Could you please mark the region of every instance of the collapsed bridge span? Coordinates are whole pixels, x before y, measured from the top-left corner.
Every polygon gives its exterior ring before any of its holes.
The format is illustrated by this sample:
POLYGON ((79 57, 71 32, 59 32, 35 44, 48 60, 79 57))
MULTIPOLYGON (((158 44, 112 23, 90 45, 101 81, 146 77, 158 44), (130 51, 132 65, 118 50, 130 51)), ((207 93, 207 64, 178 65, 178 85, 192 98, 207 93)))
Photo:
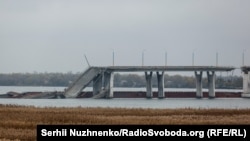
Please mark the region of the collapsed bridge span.
POLYGON ((66 90, 64 94, 65 98, 76 98, 82 91, 85 88, 93 81, 93 98, 113 98, 113 81, 114 77, 113 72, 145 72, 146 84, 146 98, 153 98, 152 85, 152 73, 155 72, 157 73, 158 85, 158 98, 164 98, 164 72, 169 71, 192 71, 195 73, 196 81, 196 97, 203 97, 202 86, 202 72, 207 72, 208 81, 209 89, 208 87, 209 93, 209 97, 215 97, 215 71, 231 71, 235 69, 234 67, 218 66, 109 66, 105 67, 90 67, 83 72, 66 90))

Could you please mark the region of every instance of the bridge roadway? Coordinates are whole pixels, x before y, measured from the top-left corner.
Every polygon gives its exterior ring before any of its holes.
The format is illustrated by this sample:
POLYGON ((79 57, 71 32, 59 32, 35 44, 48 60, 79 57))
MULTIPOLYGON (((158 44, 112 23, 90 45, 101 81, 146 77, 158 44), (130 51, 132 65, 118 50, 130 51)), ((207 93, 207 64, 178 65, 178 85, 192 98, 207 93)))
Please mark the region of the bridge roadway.
POLYGON ((244 73, 248 73, 250 70, 250 66, 242 66, 241 69, 244 73))
POLYGON ((235 67, 225 66, 109 66, 105 67, 94 67, 92 68, 96 68, 108 71, 117 72, 134 72, 139 71, 143 72, 152 71, 231 71, 235 69, 235 67))
MULTIPOLYGON (((146 86, 146 94, 147 98, 153 98, 152 85, 152 72, 156 72, 157 76, 158 86, 158 98, 165 98, 164 91, 164 72, 171 71, 192 71, 195 73, 196 81, 196 97, 203 98, 202 87, 202 73, 206 71, 208 79, 208 83, 209 97, 215 97, 215 71, 231 71, 237 68, 228 66, 103 66, 93 66, 86 69, 78 79, 67 88, 64 94, 65 98, 74 98, 78 96, 85 87, 87 87, 90 82, 93 82, 93 98, 113 98, 113 82, 114 72, 145 72, 146 86)), ((247 78, 245 82, 250 82, 247 78)))

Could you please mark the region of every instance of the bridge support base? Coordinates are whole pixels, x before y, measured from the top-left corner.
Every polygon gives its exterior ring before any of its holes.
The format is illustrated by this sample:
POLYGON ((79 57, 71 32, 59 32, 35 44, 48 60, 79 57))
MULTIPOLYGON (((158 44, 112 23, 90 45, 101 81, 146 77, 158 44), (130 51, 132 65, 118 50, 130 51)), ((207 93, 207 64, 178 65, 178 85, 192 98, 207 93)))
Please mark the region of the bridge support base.
POLYGON ((208 82, 208 88, 209 98, 215 98, 215 74, 213 70, 210 75, 210 72, 207 72, 208 82))
POLYGON ((104 89, 107 90, 106 94, 106 98, 113 98, 113 84, 114 76, 113 72, 105 72, 104 75, 104 89))
POLYGON ((145 72, 146 84, 146 97, 148 98, 152 98, 153 97, 152 86, 152 72, 146 73, 148 72, 145 72))
POLYGON ((158 87, 158 98, 164 98, 165 97, 164 90, 164 72, 160 73, 161 72, 157 72, 158 87))
POLYGON ((242 97, 246 97, 250 98, 250 73, 247 71, 246 70, 243 74, 243 90, 242 97))
POLYGON ((202 86, 202 71, 199 73, 198 74, 195 70, 196 84, 196 97, 198 98, 202 98, 203 97, 202 86))
POLYGON ((95 96, 100 93, 103 89, 103 75, 101 74, 97 75, 93 80, 93 96, 95 96))
POLYGON ((96 77, 94 78, 93 83, 93 97, 96 98, 113 98, 113 82, 114 76, 112 72, 105 72, 101 74, 100 74, 96 77))

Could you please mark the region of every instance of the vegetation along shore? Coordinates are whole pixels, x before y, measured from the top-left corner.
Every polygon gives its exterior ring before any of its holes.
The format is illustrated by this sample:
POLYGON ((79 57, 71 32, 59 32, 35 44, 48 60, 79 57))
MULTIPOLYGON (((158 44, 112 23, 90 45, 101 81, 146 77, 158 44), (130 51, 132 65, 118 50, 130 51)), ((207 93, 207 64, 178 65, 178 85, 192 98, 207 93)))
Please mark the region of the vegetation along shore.
POLYGON ((79 107, 74 108, 66 107, 51 107, 41 108, 29 106, 5 105, 0 105, 0 140, 7 141, 32 141, 36 140, 36 126, 39 124, 51 124, 56 125, 60 124, 101 125, 127 125, 131 124, 142 125, 182 125, 186 124, 191 125, 208 125, 221 124, 225 125, 242 124, 250 124, 250 109, 188 109, 190 108, 182 109, 154 109, 134 108, 130 109, 126 108, 101 108, 79 107))
MULTIPOLYGON (((35 73, 16 73, 4 74, 0 74, 0 86, 60 86, 67 87, 78 78, 81 74, 80 72, 76 73, 69 72, 67 73, 39 73, 33 72, 35 73)), ((133 74, 126 74, 114 73, 114 87, 145 87, 146 83, 145 79, 145 75, 133 74)), ((164 77, 165 80, 164 87, 169 88, 195 88, 196 81, 194 76, 172 75, 165 74, 164 77)), ((219 73, 216 77, 216 88, 227 89, 241 89, 243 85, 243 80, 242 76, 231 75, 221 76, 219 73)), ((152 77, 152 86, 156 88, 158 83, 157 81, 157 77, 155 73, 152 77)), ((202 85, 206 88, 207 86, 207 78, 203 78, 202 85)), ((89 85, 92 86, 91 82, 89 85)))

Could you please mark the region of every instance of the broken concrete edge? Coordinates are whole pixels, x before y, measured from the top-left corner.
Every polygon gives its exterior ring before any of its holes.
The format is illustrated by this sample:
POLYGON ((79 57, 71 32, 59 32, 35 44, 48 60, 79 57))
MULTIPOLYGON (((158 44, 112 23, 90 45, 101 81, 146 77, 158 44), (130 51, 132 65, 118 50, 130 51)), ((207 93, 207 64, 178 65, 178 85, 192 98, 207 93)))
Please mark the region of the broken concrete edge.
POLYGON ((0 94, 0 98, 20 98, 35 99, 43 99, 41 98, 47 99, 45 98, 50 99, 61 98, 65 98, 64 94, 62 93, 64 92, 56 92, 58 91, 50 92, 24 92, 22 93, 11 91, 9 92, 8 92, 5 94, 0 94))

